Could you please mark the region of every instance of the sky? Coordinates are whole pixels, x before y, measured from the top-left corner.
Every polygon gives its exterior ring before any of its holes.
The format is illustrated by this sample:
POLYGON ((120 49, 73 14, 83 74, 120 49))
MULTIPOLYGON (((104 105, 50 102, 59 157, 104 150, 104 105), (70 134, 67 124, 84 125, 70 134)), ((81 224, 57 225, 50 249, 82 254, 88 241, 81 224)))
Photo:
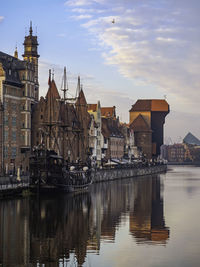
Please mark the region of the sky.
POLYGON ((31 20, 33 25, 33 35, 37 34, 39 45, 38 50, 40 55, 39 64, 40 95, 45 96, 48 86, 48 68, 54 69, 54 76, 58 89, 61 90, 63 67, 67 66, 68 85, 69 89, 68 96, 74 96, 76 91, 77 76, 80 75, 85 95, 88 103, 96 103, 99 99, 102 106, 116 106, 116 113, 122 121, 129 122, 129 111, 137 99, 166 99, 170 106, 170 114, 166 116, 165 127, 165 142, 169 143, 180 142, 188 132, 192 132, 196 137, 200 138, 200 127, 199 123, 200 109, 200 29, 200 0, 194 0, 67 0, 1 0, 0 11, 0 51, 10 54, 14 53, 16 45, 20 56, 23 54, 23 43, 25 34, 28 34, 29 26, 31 20))

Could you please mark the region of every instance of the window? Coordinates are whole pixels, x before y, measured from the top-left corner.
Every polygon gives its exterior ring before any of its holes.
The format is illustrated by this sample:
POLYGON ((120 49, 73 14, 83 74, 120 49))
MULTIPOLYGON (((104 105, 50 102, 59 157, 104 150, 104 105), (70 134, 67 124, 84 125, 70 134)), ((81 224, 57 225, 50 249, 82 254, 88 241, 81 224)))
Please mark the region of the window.
POLYGON ((24 144, 25 142, 25 135, 23 133, 21 136, 21 143, 24 144))
POLYGON ((11 152, 11 157, 14 158, 16 157, 17 149, 16 147, 12 147, 11 152))
POLYGON ((8 147, 6 146, 4 146, 4 158, 7 158, 8 156, 8 147))
POLYGON ((16 124, 16 117, 12 117, 12 126, 14 126, 15 128, 16 124))
POLYGON ((4 141, 8 141, 8 131, 6 129, 4 132, 4 141))
POLYGON ((8 108, 8 102, 6 100, 4 103, 4 110, 7 110, 8 108))
POLYGON ((8 126, 8 116, 6 114, 4 117, 4 125, 7 126, 8 126))
POLYGON ((16 131, 13 130, 12 133, 12 141, 16 141, 16 131))
POLYGON ((14 101, 14 103, 12 103, 12 110, 15 111, 17 110, 17 105, 14 101))

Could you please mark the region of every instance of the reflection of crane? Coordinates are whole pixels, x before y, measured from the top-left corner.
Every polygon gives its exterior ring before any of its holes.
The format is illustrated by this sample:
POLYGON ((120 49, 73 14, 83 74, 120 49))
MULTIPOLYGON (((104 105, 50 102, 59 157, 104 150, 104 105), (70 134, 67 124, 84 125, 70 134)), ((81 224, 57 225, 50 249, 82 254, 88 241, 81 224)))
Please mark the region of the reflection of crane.
POLYGON ((113 19, 112 21, 113 25, 115 23, 115 19, 113 19))

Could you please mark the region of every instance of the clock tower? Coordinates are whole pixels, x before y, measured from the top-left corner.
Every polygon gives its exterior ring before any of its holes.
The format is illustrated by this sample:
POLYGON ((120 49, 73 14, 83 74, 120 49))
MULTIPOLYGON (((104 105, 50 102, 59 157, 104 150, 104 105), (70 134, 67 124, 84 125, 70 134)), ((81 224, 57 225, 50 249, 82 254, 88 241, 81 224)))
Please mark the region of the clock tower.
POLYGON ((38 47, 37 36, 33 36, 32 23, 33 22, 30 22, 29 35, 25 37, 24 44, 23 42, 24 48, 24 54, 22 55, 25 61, 26 61, 30 62, 34 64, 34 80, 33 80, 35 84, 35 94, 37 99, 39 96, 39 90, 38 73, 38 61, 39 55, 37 49, 38 47))

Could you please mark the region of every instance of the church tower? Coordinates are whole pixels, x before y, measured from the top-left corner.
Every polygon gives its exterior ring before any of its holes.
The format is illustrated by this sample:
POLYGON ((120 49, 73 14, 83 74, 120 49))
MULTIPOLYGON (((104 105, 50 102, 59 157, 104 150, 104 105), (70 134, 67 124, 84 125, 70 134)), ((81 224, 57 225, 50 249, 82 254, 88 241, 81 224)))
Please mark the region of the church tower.
POLYGON ((39 91, 38 72, 38 61, 39 55, 37 50, 38 44, 37 40, 37 36, 33 36, 32 23, 33 22, 30 22, 29 35, 25 37, 24 44, 23 42, 24 48, 24 54, 22 55, 25 61, 28 61, 33 63, 34 65, 34 80, 33 80, 35 84, 35 99, 37 99, 38 101, 39 95, 39 91))

